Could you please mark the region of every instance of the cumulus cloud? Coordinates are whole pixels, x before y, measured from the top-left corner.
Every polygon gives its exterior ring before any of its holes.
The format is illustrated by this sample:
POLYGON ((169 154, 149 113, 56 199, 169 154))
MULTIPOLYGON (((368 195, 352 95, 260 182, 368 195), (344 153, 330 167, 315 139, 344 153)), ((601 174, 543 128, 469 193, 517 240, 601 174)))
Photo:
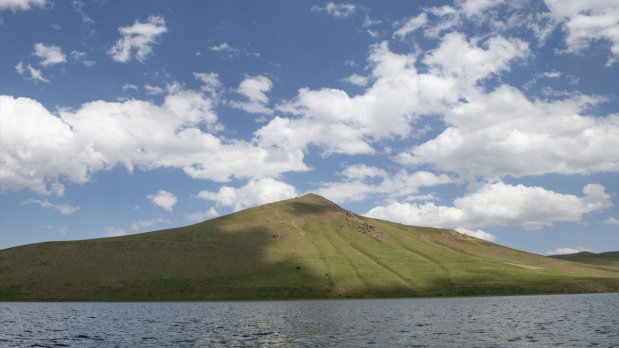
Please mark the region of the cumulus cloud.
POLYGON ((266 92, 270 91, 273 85, 270 79, 264 76, 255 76, 253 77, 247 76, 240 84, 236 91, 239 94, 247 98, 247 101, 240 102, 236 101, 229 102, 232 107, 239 108, 249 113, 266 114, 272 114, 274 111, 266 107, 268 103, 268 98, 265 93, 266 92))
POLYGON ((213 111, 216 101, 203 93, 184 89, 176 85, 168 87, 162 105, 138 100, 118 102, 95 101, 84 104, 76 109, 60 109, 55 116, 38 102, 29 98, 14 98, 10 96, 0 96, 0 185, 1 190, 18 190, 26 188, 41 194, 50 194, 54 192, 51 187, 64 178, 73 183, 84 183, 89 181, 93 173, 122 165, 131 171, 137 168, 145 170, 163 167, 182 168, 190 177, 218 181, 227 181, 233 176, 241 179, 246 178, 271 176, 290 171, 304 171, 309 169, 303 162, 304 152, 295 150, 291 151, 278 147, 263 148, 247 141, 222 139, 213 134, 222 128, 217 124, 217 116, 213 111), (159 127, 151 127, 154 122, 159 127))
POLYGON ((356 5, 352 4, 336 4, 332 2, 328 2, 324 7, 314 6, 310 9, 314 12, 319 12, 326 11, 328 14, 337 18, 344 18, 354 14, 356 9, 356 5))
POLYGON ((46 0, 0 0, 0 11, 9 9, 15 12, 19 10, 23 11, 27 11, 34 7, 38 7, 43 8, 46 4, 46 0))
POLYGON ((529 230, 533 230, 552 225, 557 222, 580 222, 584 214, 605 209, 612 206, 610 197, 603 186, 596 184, 588 184, 583 190, 584 196, 562 194, 539 187, 529 187, 521 185, 514 186, 500 183, 485 184, 477 191, 469 193, 454 200, 454 206, 438 206, 433 203, 417 204, 395 202, 386 206, 379 206, 370 210, 366 216, 414 225, 456 227, 468 228, 490 226, 519 226, 529 230))
POLYGON ((468 17, 479 16, 485 12, 486 10, 490 8, 506 2, 505 0, 457 0, 456 3, 459 9, 464 15, 468 17))
POLYGON ((490 38, 483 43, 486 48, 478 46, 475 42, 467 41, 463 33, 454 32, 445 35, 439 47, 425 56, 424 61, 436 76, 452 76, 469 86, 495 73, 509 69, 509 63, 515 59, 525 57, 529 52, 528 44, 518 39, 507 39, 499 35, 490 38))
POLYGON ((297 196, 296 189, 292 186, 286 183, 273 178, 252 179, 245 185, 238 188, 227 186, 221 187, 218 192, 204 191, 199 192, 198 197, 203 199, 217 202, 217 205, 233 207, 235 211, 258 205, 291 198, 297 196))
POLYGON ((146 23, 137 21, 131 26, 127 27, 120 27, 119 31, 122 36, 108 52, 114 61, 125 63, 135 57, 138 61, 143 62, 152 52, 152 47, 158 37, 167 31, 164 18, 160 16, 149 16, 146 23))
POLYGON ((150 199, 153 204, 158 206, 168 211, 172 211, 174 206, 177 201, 177 197, 173 194, 163 190, 159 190, 156 194, 148 195, 147 198, 150 199))
POLYGON ((431 68, 427 73, 421 73, 416 69, 417 57, 413 54, 396 54, 390 50, 387 41, 374 45, 368 59, 374 82, 363 94, 351 97, 345 91, 327 88, 316 90, 301 88, 294 99, 282 102, 276 106, 277 110, 295 117, 286 119, 276 118, 256 133, 259 141, 265 144, 282 144, 291 148, 305 149, 306 145, 313 144, 321 147, 325 156, 336 153, 352 155, 376 153, 372 143, 400 138, 405 139, 411 135, 416 120, 421 116, 447 112, 456 105, 463 96, 473 92, 478 81, 509 68, 509 61, 528 55, 527 45, 518 40, 510 40, 500 37, 488 39, 482 48, 473 42, 468 42, 462 34, 448 34, 438 48, 430 52, 422 61, 431 68))
POLYGON ((547 250, 546 255, 557 255, 572 254, 582 252, 592 252, 592 250, 586 248, 580 247, 576 249, 567 247, 565 248, 558 248, 553 251, 548 251, 547 250))
POLYGON ((415 147, 409 152, 399 154, 400 162, 414 165, 431 163, 441 170, 458 173, 462 177, 472 181, 477 176, 487 177, 541 175, 550 173, 571 174, 583 174, 593 172, 619 171, 619 151, 616 145, 616 136, 619 132, 619 114, 597 117, 581 115, 585 108, 602 100, 598 98, 578 96, 556 101, 530 101, 517 89, 504 85, 489 94, 478 93, 470 95, 470 99, 446 112, 444 119, 449 126, 436 138, 415 147))
POLYGON ((369 79, 369 78, 355 73, 343 79, 341 79, 345 82, 351 83, 351 84, 364 87, 365 86, 367 86, 369 79))
POLYGON ((360 201, 365 199, 369 196, 383 195, 393 199, 406 197, 418 192, 420 188, 436 186, 453 182, 451 178, 443 173, 439 175, 425 171, 420 171, 411 173, 401 170, 394 173, 389 173, 382 169, 372 166, 368 166, 364 164, 348 166, 341 174, 344 178, 341 182, 328 182, 322 183, 320 187, 314 191, 318 194, 327 197, 335 202, 360 201))
POLYGON ((491 242, 496 240, 496 236, 479 229, 475 231, 463 228, 455 228, 456 231, 460 233, 491 242))
MULTIPOLYGON (((425 97, 425 92, 420 91, 419 85, 425 82, 423 78, 419 78, 413 64, 415 60, 414 56, 393 54, 388 48, 387 42, 372 47, 371 64, 374 65, 373 74, 377 81, 362 94, 351 98, 344 90, 325 88, 317 90, 302 87, 294 99, 276 105, 277 110, 293 116, 292 118, 275 118, 266 126, 256 132, 257 138, 264 146, 276 145, 303 150, 311 143, 321 147, 325 156, 336 153, 352 155, 359 154, 371 154, 375 152, 371 143, 396 137, 407 137, 412 129, 411 123, 416 112, 420 111, 420 98, 425 97)), ((433 81, 427 81, 429 85, 434 86, 433 81)))
POLYGON ((550 15, 556 22, 561 24, 567 33, 566 42, 568 48, 568 52, 580 53, 589 47, 592 42, 602 40, 609 42, 610 46, 610 50, 613 56, 608 62, 608 65, 615 63, 619 57, 619 2, 611 0, 594 0, 590 1, 568 0, 544 0, 550 11, 550 15))
POLYGON ((614 217, 609 217, 609 218, 603 221, 601 221, 602 224, 615 225, 619 225, 619 219, 613 218, 614 217))
POLYGON ((43 208, 51 208, 56 210, 62 214, 66 215, 71 214, 80 209, 80 207, 74 207, 70 205, 66 204, 62 204, 62 205, 50 203, 48 200, 42 200, 31 199, 24 201, 21 203, 22 205, 26 204, 30 204, 32 203, 40 205, 43 208))
POLYGON ((34 45, 34 55, 42 59, 39 64, 43 65, 44 67, 48 67, 48 66, 66 62, 66 55, 63 54, 61 49, 59 46, 51 45, 46 45, 42 43, 38 43, 34 45))

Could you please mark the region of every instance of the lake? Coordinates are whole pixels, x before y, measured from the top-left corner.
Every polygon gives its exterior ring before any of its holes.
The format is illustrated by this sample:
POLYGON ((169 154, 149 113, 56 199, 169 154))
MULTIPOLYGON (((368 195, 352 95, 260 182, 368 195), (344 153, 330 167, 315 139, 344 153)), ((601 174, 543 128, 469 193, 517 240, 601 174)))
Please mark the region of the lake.
POLYGON ((99 303, 22 303, 0 302, 0 347, 6 347, 254 347, 525 347, 555 346, 560 347, 619 347, 619 293, 598 294, 455 298, 291 301, 239 302, 99 303))

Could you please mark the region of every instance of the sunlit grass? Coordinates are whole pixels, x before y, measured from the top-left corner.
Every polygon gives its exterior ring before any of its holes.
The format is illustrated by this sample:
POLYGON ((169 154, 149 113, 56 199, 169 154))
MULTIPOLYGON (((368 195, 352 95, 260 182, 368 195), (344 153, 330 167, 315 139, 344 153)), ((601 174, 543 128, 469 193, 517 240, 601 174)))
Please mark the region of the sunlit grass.
POLYGON ((277 299, 302 298, 385 297, 483 295, 610 291, 617 291, 618 264, 588 265, 560 260, 510 249, 449 230, 407 226, 358 216, 342 209, 318 196, 308 195, 300 198, 264 205, 190 226, 120 237, 69 242, 40 243, 0 251, 0 300, 107 300, 122 301, 277 299))

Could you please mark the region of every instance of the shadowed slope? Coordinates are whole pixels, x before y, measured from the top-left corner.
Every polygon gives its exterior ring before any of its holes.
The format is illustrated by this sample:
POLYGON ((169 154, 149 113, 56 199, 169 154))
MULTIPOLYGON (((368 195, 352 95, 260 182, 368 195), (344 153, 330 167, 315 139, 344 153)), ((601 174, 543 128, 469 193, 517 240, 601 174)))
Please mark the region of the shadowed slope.
POLYGON ((41 243, 0 250, 0 300, 201 300, 420 296, 547 293, 551 292, 616 291, 619 268, 602 269, 517 251, 448 230, 407 226, 359 216, 343 209, 322 197, 310 194, 302 197, 264 205, 185 227, 119 237, 68 242, 41 243))

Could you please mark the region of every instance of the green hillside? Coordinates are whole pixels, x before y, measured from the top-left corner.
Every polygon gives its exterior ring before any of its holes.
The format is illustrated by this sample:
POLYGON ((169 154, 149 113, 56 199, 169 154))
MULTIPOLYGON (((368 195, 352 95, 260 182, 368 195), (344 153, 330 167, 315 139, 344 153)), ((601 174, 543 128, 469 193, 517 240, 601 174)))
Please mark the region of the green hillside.
POLYGON ((0 250, 0 300, 130 301, 288 299, 353 297, 358 298, 432 296, 489 295, 618 291, 619 266, 599 267, 531 254, 507 248, 449 230, 407 226, 358 216, 319 196, 310 195, 260 206, 186 227, 119 237, 67 242, 48 242, 0 250))
POLYGON ((550 257, 568 261, 588 264, 600 269, 604 270, 615 271, 619 268, 619 251, 615 251, 611 252, 604 252, 599 254, 588 252, 581 252, 572 254, 558 255, 554 255, 550 257))

